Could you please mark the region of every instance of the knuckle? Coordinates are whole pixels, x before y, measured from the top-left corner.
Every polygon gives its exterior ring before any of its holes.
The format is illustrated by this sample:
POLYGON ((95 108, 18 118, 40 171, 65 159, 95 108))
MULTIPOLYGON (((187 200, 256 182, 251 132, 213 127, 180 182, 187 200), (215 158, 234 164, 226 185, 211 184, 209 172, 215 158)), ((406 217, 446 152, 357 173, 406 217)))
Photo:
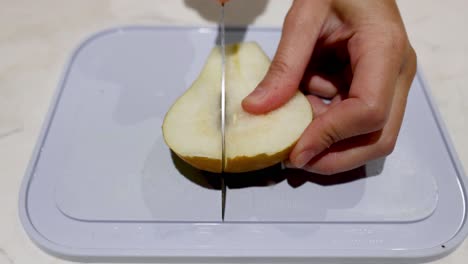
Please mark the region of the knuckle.
POLYGON ((390 155, 394 150, 396 145, 397 137, 395 136, 386 135, 380 139, 377 145, 378 151, 377 151, 379 155, 381 157, 390 155))
POLYGON ((365 103, 364 113, 363 117, 365 118, 365 122, 369 125, 371 129, 376 130, 382 129, 383 128, 387 121, 388 116, 388 112, 386 111, 385 107, 380 104, 376 103, 367 103, 366 105, 365 103))
MULTIPOLYGON (((399 57, 405 57, 410 46, 407 34, 403 26, 399 24, 393 23, 389 23, 384 26, 380 26, 374 27, 372 26, 364 31, 368 32, 375 37, 373 41, 367 44, 369 51, 374 49, 379 50, 383 50, 392 56, 399 57)), ((365 34, 360 34, 358 38, 355 39, 356 42, 361 43, 365 43, 368 38, 365 34)))
POLYGON ((391 25, 386 28, 386 32, 388 32, 384 35, 385 36, 383 44, 388 48, 400 55, 404 54, 408 49, 409 45, 408 39, 405 30, 399 25, 391 25))
POLYGON ((270 66, 270 70, 269 68, 270 73, 276 76, 280 76, 287 75, 291 70, 291 68, 284 58, 285 56, 281 54, 283 53, 278 53, 275 57, 270 66))
POLYGON ((409 52, 408 58, 409 70, 408 69, 410 76, 414 76, 416 74, 417 68, 417 55, 413 47, 410 47, 409 52))
MULTIPOLYGON (((335 143, 340 141, 344 139, 344 137, 337 126, 333 123, 329 121, 328 124, 324 124, 324 127, 326 127, 326 129, 323 134, 322 132, 321 134, 321 138, 320 139, 324 147, 328 148, 335 143)), ((321 122, 324 122, 323 118, 321 122)))
POLYGON ((410 61, 414 61, 412 62, 416 63, 418 59, 417 58, 417 54, 415 50, 411 45, 409 49, 409 54, 408 56, 410 61))
POLYGON ((328 148, 335 142, 334 136, 329 133, 323 133, 320 140, 325 147, 328 148))

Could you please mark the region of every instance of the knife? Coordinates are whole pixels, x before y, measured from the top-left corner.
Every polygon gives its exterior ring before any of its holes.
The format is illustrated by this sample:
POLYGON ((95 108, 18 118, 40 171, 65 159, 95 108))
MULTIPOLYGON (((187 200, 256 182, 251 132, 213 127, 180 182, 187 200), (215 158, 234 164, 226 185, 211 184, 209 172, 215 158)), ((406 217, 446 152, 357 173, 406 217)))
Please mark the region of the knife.
POLYGON ((224 12, 224 8, 225 4, 223 2, 221 5, 221 12, 219 25, 220 29, 220 40, 222 64, 221 67, 222 72, 221 83, 221 129, 222 151, 221 159, 222 163, 221 184, 221 193, 222 213, 221 211, 222 217, 222 221, 224 222, 226 202, 226 186, 224 174, 225 166, 225 152, 226 154, 225 145, 225 128, 226 108, 225 110, 226 102, 226 91, 225 74, 226 62, 225 39, 225 29, 224 12))

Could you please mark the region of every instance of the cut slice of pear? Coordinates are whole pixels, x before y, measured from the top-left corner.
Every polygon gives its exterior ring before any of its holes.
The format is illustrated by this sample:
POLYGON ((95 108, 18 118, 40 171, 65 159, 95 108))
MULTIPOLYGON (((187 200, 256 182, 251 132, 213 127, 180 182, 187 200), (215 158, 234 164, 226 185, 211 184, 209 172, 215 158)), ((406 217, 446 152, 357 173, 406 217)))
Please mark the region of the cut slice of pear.
POLYGON ((222 168, 222 140, 220 127, 221 117, 220 107, 221 65, 221 55, 218 49, 214 48, 211 52, 200 74, 189 89, 180 97, 176 101, 169 110, 166 115, 163 124, 163 135, 166 143, 173 152, 186 162, 199 169, 214 172, 221 172, 222 168))
MULTIPOLYGON (((255 42, 245 42, 226 46, 226 117, 225 144, 225 172, 246 172, 269 167, 286 159, 295 144, 308 124, 312 121, 312 109, 307 99, 301 92, 297 92, 295 96, 283 106, 267 114, 261 115, 255 115, 245 112, 241 105, 242 100, 255 88, 265 75, 270 64, 269 58, 255 42)), ((166 115, 163 125, 163 134, 167 145, 181 158, 198 169, 214 172, 221 172, 222 168, 221 118, 220 112, 221 64, 221 53, 217 46, 211 52, 199 76, 188 90, 175 102, 166 115)))

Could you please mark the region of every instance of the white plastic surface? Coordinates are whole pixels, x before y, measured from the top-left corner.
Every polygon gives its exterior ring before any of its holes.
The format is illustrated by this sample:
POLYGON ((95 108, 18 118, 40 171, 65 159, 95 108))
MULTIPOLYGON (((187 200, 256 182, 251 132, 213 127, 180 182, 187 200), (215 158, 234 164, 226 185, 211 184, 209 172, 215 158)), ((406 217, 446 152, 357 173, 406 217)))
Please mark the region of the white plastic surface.
MULTIPOLYGON (((337 261, 346 259, 358 262, 381 260, 399 263, 403 261, 418 262, 443 256, 455 248, 466 236, 466 212, 465 179, 419 75, 414 81, 409 97, 407 113, 395 152, 384 161, 373 162, 353 173, 329 178, 292 171, 278 171, 274 168, 259 174, 229 176, 226 218, 227 222, 221 224, 221 196, 218 176, 196 171, 173 156, 161 138, 162 119, 168 108, 196 77, 216 39, 216 29, 135 27, 110 30, 96 35, 84 42, 73 55, 64 75, 24 182, 20 198, 20 213, 25 229, 35 242, 50 253, 67 258, 84 261, 147 261, 171 259, 216 260, 232 257, 257 260, 264 259, 337 261)), ((270 56, 274 53, 280 34, 280 30, 264 29, 251 29, 246 32, 242 30, 228 30, 228 41, 256 40, 270 56)))

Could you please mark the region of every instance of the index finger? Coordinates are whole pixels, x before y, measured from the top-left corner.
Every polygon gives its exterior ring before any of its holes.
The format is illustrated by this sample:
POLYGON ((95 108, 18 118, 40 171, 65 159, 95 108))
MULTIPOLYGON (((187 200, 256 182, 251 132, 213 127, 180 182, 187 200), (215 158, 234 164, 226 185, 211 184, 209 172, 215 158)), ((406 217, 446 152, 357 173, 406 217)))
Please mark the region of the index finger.
POLYGON ((262 114, 278 108, 289 100, 297 91, 305 70, 308 64, 321 30, 323 22, 327 13, 328 7, 324 1, 318 1, 303 0, 294 2, 285 19, 283 27, 282 34, 278 47, 267 74, 254 91, 254 92, 244 99, 242 105, 246 111, 255 114, 262 114))

